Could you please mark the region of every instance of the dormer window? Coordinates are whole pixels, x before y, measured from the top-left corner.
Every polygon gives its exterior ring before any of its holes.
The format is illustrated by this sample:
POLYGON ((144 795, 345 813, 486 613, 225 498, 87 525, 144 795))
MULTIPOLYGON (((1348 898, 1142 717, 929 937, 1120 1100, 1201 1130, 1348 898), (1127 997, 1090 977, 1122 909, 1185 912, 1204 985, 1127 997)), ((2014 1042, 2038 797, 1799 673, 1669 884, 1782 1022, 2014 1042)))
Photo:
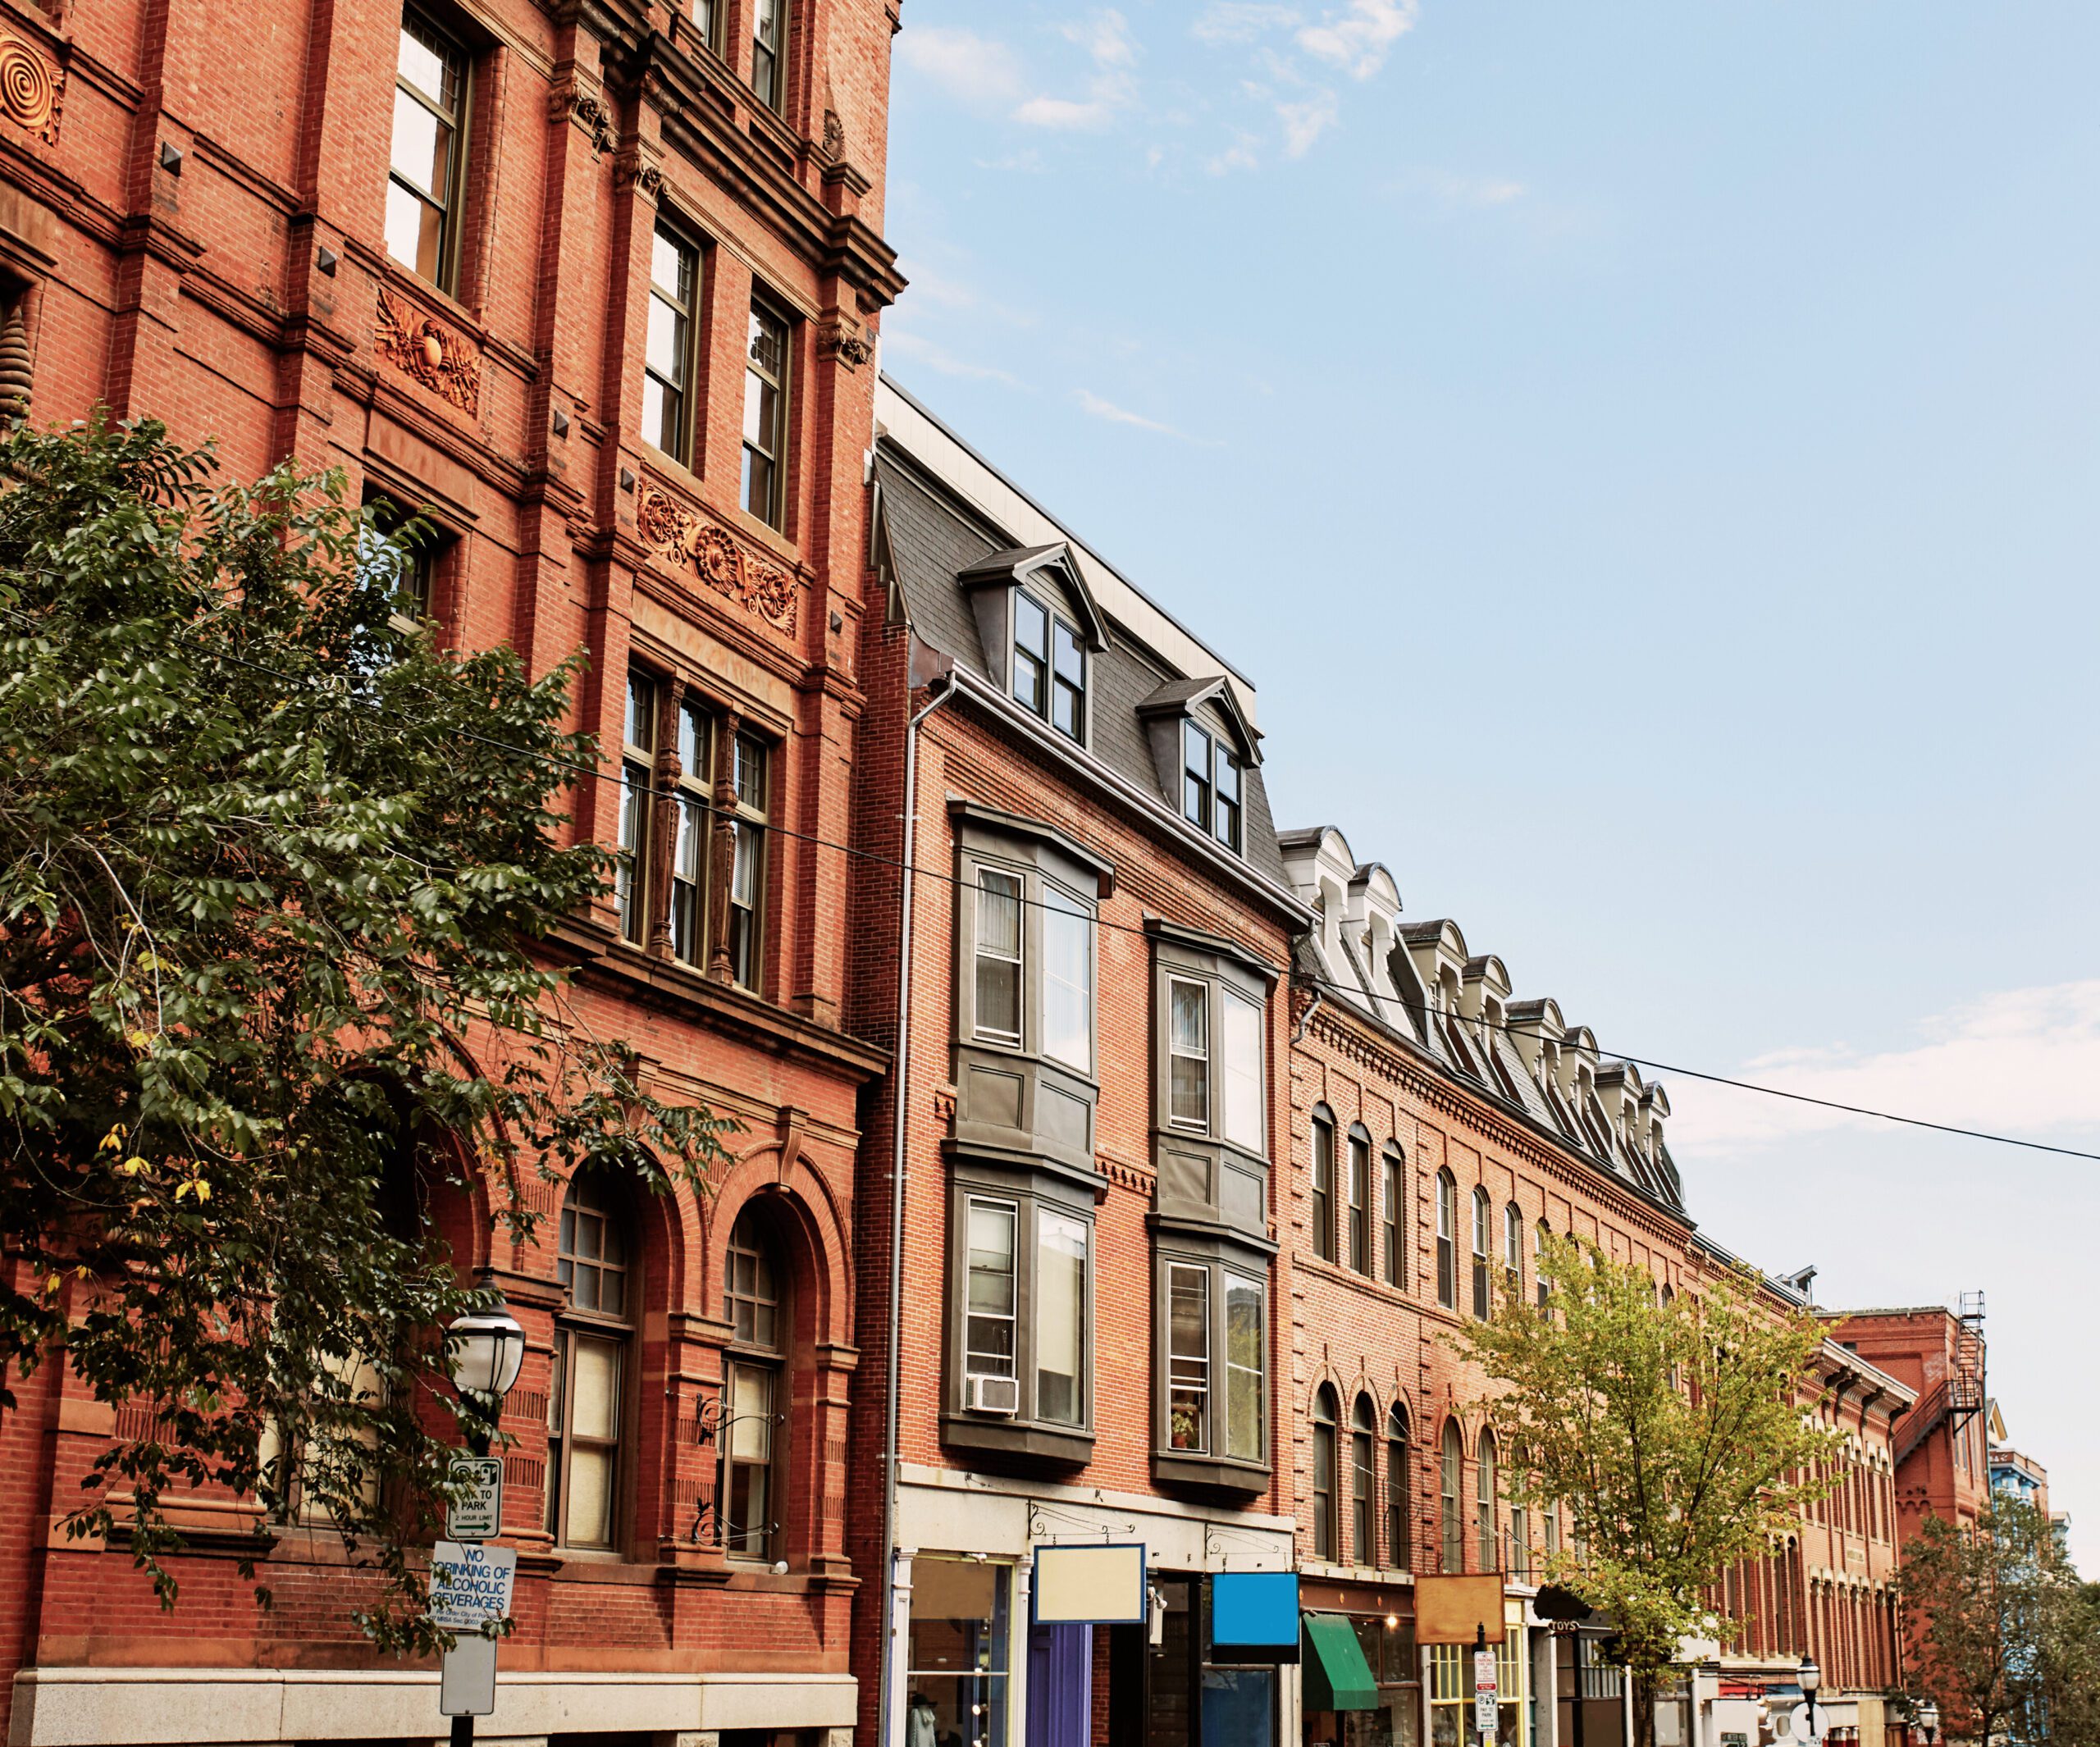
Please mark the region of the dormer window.
POLYGON ((1183 808, 1185 817, 1235 852, 1241 851, 1243 837, 1243 773, 1240 762, 1226 746, 1192 719, 1183 723, 1184 778, 1183 808))
POLYGON ((1025 591, 1016 591, 1014 599, 1015 636, 1012 690, 1016 700, 1074 741, 1083 742, 1087 676, 1085 648, 1079 632, 1025 591))

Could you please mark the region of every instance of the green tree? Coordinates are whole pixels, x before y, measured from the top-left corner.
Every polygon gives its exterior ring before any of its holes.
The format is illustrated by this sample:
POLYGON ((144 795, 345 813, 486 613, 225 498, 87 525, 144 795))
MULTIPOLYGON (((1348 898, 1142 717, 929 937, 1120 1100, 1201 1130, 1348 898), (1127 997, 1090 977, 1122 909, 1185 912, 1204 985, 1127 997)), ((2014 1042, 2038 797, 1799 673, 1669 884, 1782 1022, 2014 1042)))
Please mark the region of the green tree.
POLYGON ((2030 1501, 2001 1491, 1971 1529, 1931 1516, 1903 1550, 1901 1596, 1916 1655, 1915 1681, 1938 1705, 1950 1737, 2050 1742, 2057 1747, 2088 1747, 2100 1741, 2100 1613, 2076 1576, 2052 1524, 2030 1501))
POLYGON ((1824 1488, 1813 1475, 1836 1434, 1812 1422, 1801 1392, 1824 1330, 1813 1315, 1787 1312, 1759 1296, 1751 1277, 1718 1278, 1700 1293, 1661 1301, 1653 1275, 1565 1236, 1547 1243, 1538 1261, 1550 1308, 1541 1311, 1514 1293, 1504 1297, 1491 1321, 1468 1325, 1459 1342, 1496 1387, 1481 1407, 1525 1448, 1527 1469, 1509 1476, 1513 1498, 1536 1508, 1566 1508, 1572 1517, 1573 1540, 1548 1562, 1546 1575, 1615 1622, 1618 1655, 1635 1681, 1638 1738, 1652 1740, 1655 1688, 1679 1659, 1681 1640, 1717 1630, 1710 1598, 1731 1563, 1761 1553, 1824 1488))
POLYGON ((11 435, 0 450, 0 1412, 14 1404, 9 1381, 59 1362, 125 1415, 66 1522, 69 1533, 126 1544, 168 1606, 177 1598, 168 1499, 203 1487, 255 1498, 263 1538, 298 1488, 304 1514, 333 1521, 364 1566, 362 1619, 382 1645, 428 1649, 414 1549, 431 1540, 448 1457, 475 1416, 450 1388, 440 1328, 495 1295, 466 1284, 427 1211, 398 1211, 404 1158, 461 1194, 485 1184, 493 1218, 530 1237, 526 1179, 600 1164, 663 1188, 703 1179, 720 1154, 717 1118, 651 1093, 618 1041, 588 1037, 566 1001, 557 933, 601 887, 609 860, 589 842, 564 842, 559 796, 596 747, 563 728, 577 662, 533 681, 511 651, 444 652, 398 610, 408 548, 345 503, 343 481, 278 470, 253 486, 220 482, 215 460, 145 423, 11 435))

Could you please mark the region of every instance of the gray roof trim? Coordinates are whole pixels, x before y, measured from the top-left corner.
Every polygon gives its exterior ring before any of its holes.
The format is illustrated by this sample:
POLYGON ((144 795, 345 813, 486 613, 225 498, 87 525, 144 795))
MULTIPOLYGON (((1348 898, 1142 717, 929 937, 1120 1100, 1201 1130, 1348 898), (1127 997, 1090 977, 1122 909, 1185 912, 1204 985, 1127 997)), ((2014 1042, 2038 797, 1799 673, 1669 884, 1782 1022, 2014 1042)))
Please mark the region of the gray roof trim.
MULTIPOLYGON (((1418 1061, 1439 1076, 1492 1106, 1495 1112, 1548 1143, 1558 1153, 1573 1160, 1640 1202, 1691 1231, 1697 1231, 1696 1222, 1682 1206, 1672 1204, 1637 1180, 1574 1145, 1569 1138, 1519 1106, 1513 1105, 1496 1088, 1466 1074, 1383 1017, 1369 1010, 1360 1000, 1346 997, 1324 1005, 1344 1006, 1353 1016, 1376 1029, 1410 1058, 1418 1061)), ((1737 1260, 1715 1244, 1708 1246, 1731 1261, 1737 1260)))
POLYGON ((1186 678, 1164 683, 1138 704, 1137 713, 1141 719, 1173 714, 1187 715, 1205 701, 1214 701, 1232 727, 1242 757, 1252 763, 1260 763, 1259 732, 1245 717, 1225 675, 1220 674, 1206 677, 1186 678))
POLYGON ((991 554, 956 573, 956 585, 966 592, 977 587, 1023 585, 1039 571, 1057 568, 1086 623, 1084 629, 1094 650, 1107 649, 1110 642, 1107 620, 1095 601, 1069 541, 1059 541, 1036 546, 1011 548, 991 554))
POLYGON ((1148 824, 1171 835, 1178 849, 1217 878, 1269 908, 1294 929, 1309 928, 1315 919, 1312 912, 1284 885, 1265 877, 1256 869, 1168 809, 1156 792, 1139 787, 1109 766, 1068 741, 967 668, 957 664, 950 673, 948 682, 999 723, 1029 740, 1039 751, 1073 774, 1078 781, 1109 791, 1148 824))
POLYGON ((945 800, 951 819, 967 820, 1004 833, 1026 837, 1053 849, 1095 874, 1099 885, 1098 896, 1104 900, 1113 894, 1116 873, 1113 864, 1051 823, 979 803, 951 791, 945 800))
MULTIPOLYGON (((887 370, 881 372, 881 381, 897 395, 1000 481, 1009 490, 1047 519, 1063 528, 1071 525, 1052 512, 963 438, 946 422, 903 387, 887 370)), ((1089 554, 1181 633, 1214 655, 1226 672, 1253 691, 1252 679, 1162 605, 1153 596, 1131 582, 1121 568, 1111 563, 1090 545, 1086 545, 1089 554)))
POLYGON ((1273 984, 1282 974, 1281 969, 1229 938, 1153 915, 1147 915, 1144 926, 1148 935, 1189 948, 1226 957, 1253 971, 1273 984))

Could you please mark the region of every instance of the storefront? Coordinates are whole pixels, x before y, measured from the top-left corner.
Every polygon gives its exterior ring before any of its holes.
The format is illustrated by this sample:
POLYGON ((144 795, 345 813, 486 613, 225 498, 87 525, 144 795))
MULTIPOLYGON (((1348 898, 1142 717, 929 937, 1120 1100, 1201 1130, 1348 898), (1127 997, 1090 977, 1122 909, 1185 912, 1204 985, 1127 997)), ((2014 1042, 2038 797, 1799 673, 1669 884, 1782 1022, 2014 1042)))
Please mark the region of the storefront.
POLYGON ((1233 1645, 1214 1636, 1212 1579, 1222 1575, 1290 1574, 1291 1533, 1271 1517, 1228 1512, 1175 1513, 1155 1498, 1071 1489, 1025 1491, 993 1477, 910 1469, 899 1495, 903 1527, 897 1571, 904 1661, 892 1713, 902 1747, 1088 1747, 1098 1737, 1133 1747, 1277 1747, 1296 1718, 1294 1577, 1288 1645, 1233 1645))
POLYGON ((1407 1585, 1335 1583, 1308 1580, 1300 1588, 1306 1626, 1301 1704, 1303 1747, 1420 1747, 1422 1713, 1422 1664, 1415 1639, 1413 1594, 1407 1585), (1359 1675, 1332 1635, 1337 1628, 1350 1636, 1363 1672, 1359 1675))
MULTIPOLYGON (((1505 1603, 1504 1633, 1497 1645, 1497 1747, 1533 1747, 1539 1738, 1532 1702, 1531 1636, 1524 1624, 1524 1603, 1519 1599, 1505 1603)), ((1440 1643, 1427 1647, 1431 1747, 1467 1747, 1478 1740, 1472 1726, 1475 1692, 1472 1648, 1440 1643)))

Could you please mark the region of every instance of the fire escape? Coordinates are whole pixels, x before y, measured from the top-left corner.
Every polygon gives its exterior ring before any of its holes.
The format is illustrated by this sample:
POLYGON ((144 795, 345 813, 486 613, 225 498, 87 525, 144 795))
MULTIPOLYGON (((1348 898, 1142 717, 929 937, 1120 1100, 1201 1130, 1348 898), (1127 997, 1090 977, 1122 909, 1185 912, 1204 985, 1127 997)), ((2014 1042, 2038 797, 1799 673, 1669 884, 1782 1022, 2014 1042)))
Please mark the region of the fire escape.
POLYGON ((1900 1424, 1893 1458, 1898 1466, 1943 1422, 1952 1435, 1985 1407, 1984 1293, 1978 1290, 1961 1294, 1952 1370, 1929 1390, 1900 1424))

